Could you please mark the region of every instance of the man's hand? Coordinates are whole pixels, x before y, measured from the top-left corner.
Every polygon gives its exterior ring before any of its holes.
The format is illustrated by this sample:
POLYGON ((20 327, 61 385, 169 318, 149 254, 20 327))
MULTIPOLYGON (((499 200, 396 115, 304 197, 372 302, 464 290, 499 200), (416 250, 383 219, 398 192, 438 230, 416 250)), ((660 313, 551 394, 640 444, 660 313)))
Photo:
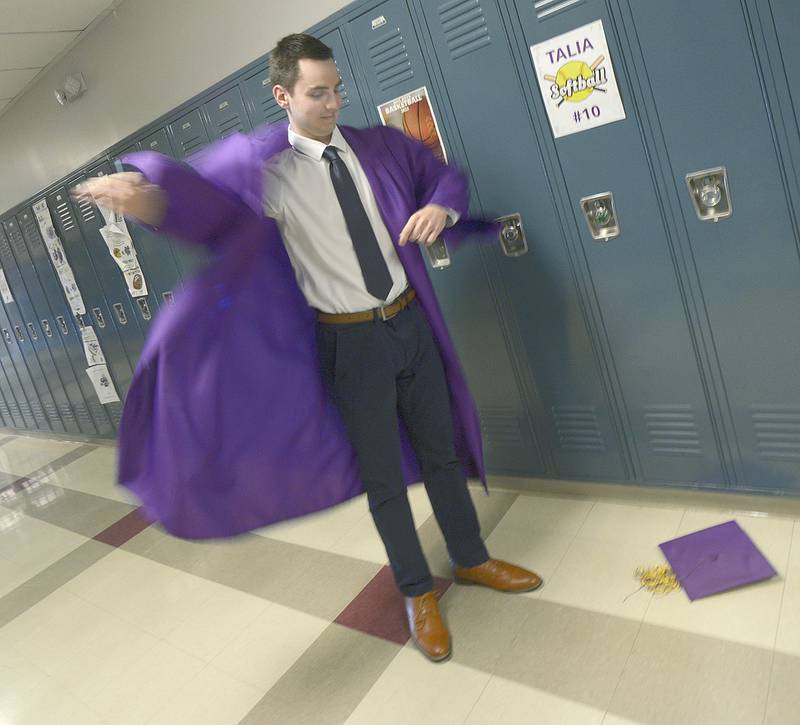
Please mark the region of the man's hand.
POLYGON ((418 211, 411 216, 402 231, 398 242, 400 246, 404 246, 410 241, 415 241, 429 246, 438 239, 446 225, 448 218, 447 210, 443 207, 435 204, 429 204, 418 211))
POLYGON ((156 228, 165 216, 167 205, 167 196, 161 188, 148 182, 142 174, 137 172, 122 172, 106 176, 92 178, 72 188, 72 196, 79 200, 89 200, 126 216, 131 216, 156 228))

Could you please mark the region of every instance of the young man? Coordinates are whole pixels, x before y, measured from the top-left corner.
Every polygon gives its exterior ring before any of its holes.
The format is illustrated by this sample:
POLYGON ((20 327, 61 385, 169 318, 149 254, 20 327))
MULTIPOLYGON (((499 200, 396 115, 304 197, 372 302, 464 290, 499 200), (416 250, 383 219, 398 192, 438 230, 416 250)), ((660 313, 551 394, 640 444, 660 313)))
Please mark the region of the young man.
MULTIPOLYGON (((281 39, 272 55, 270 70, 275 101, 286 110, 289 122, 223 142, 193 162, 196 171, 151 153, 135 154, 125 160, 140 171, 90 182, 82 189, 100 202, 174 235, 217 248, 220 256, 207 275, 189 290, 149 339, 128 397, 120 437, 120 478, 169 529, 189 537, 226 534, 333 504, 363 489, 406 606, 411 636, 425 655, 438 662, 450 655, 450 635, 442 620, 408 502, 406 484, 422 476, 437 521, 445 537, 456 579, 509 592, 528 591, 542 585, 537 574, 488 557, 466 481, 465 469, 484 478, 477 417, 425 269, 418 244, 430 245, 440 236, 467 230, 468 187, 462 174, 438 161, 429 150, 388 127, 359 130, 337 126, 341 81, 330 49, 312 36, 297 34, 281 39), (195 313, 215 299, 212 327, 219 332, 221 310, 237 309, 239 322, 225 318, 244 335, 241 319, 278 311, 251 341, 247 358, 265 362, 263 370, 281 369, 279 380, 264 373, 245 396, 229 387, 240 402, 235 423, 254 446, 232 445, 204 452, 204 471, 188 473, 154 451, 191 415, 167 399, 154 397, 153 389, 198 364, 185 349, 198 336, 195 313), (274 424, 283 407, 316 429, 299 426, 288 444, 274 424), (286 500, 300 498, 285 481, 302 481, 306 500, 318 485, 324 493, 314 501, 286 507, 286 500), (259 460, 276 479, 256 490, 248 488, 259 460), (221 493, 212 479, 217 473, 230 482, 221 493), (176 486, 187 503, 175 514, 176 486), (173 488, 168 498, 159 492, 167 479, 173 488), (206 497, 200 504, 197 480, 202 480, 206 497), (308 366, 308 350, 314 351, 313 374, 308 366), (209 514, 211 497, 220 505, 209 514), (271 245, 279 232, 282 246, 271 245), (191 328, 192 338, 177 333, 191 328)), ((178 449, 197 449, 212 438, 192 429, 178 449)), ((240 388, 247 388, 247 361, 230 363, 240 388)))

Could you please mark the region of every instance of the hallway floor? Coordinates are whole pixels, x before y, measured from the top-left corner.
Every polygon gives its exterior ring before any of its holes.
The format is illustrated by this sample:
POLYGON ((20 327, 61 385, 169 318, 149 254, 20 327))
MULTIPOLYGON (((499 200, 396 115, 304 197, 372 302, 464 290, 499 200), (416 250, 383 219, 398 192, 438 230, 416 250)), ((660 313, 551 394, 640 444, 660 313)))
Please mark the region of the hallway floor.
MULTIPOLYGON (((494 487, 488 497, 477 487, 472 492, 491 554, 537 570, 546 580, 540 591, 514 596, 451 583, 446 552, 422 486, 410 488, 412 508, 423 545, 443 595, 440 604, 453 636, 453 660, 439 665, 428 663, 409 642, 402 608, 363 497, 313 517, 281 524, 231 540, 196 543, 175 539, 143 519, 133 501, 114 482, 114 447, 0 434, 0 725, 66 725, 337 724, 379 725, 562 723, 566 725, 800 723, 800 529, 795 501, 786 505, 786 515, 729 510, 731 498, 684 494, 658 501, 619 497, 525 493, 494 487), (682 590, 660 596, 638 590, 634 569, 662 563, 659 542, 735 518, 780 573, 772 580, 691 603, 682 590)), ((750 498, 740 497, 736 507, 749 508, 750 498)))

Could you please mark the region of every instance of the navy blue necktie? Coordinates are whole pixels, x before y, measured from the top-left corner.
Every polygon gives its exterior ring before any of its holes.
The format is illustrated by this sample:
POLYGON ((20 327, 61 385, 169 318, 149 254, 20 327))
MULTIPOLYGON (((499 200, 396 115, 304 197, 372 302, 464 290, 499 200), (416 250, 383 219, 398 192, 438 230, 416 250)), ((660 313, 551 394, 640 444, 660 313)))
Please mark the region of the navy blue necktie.
POLYGON ((330 162, 330 174, 336 195, 343 213, 347 229, 351 238, 363 276, 367 291, 377 299, 386 300, 393 286, 393 281, 373 229, 352 178, 345 164, 339 156, 336 148, 328 145, 322 156, 330 162))

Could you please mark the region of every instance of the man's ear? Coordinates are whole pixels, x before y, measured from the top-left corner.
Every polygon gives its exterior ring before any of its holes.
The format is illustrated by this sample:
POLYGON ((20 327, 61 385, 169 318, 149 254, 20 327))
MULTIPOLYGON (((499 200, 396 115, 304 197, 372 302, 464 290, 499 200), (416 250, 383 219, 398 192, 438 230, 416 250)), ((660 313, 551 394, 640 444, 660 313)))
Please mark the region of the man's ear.
POLYGON ((285 110, 288 109, 289 103, 289 92, 282 86, 277 84, 272 87, 273 96, 280 107, 285 110))

